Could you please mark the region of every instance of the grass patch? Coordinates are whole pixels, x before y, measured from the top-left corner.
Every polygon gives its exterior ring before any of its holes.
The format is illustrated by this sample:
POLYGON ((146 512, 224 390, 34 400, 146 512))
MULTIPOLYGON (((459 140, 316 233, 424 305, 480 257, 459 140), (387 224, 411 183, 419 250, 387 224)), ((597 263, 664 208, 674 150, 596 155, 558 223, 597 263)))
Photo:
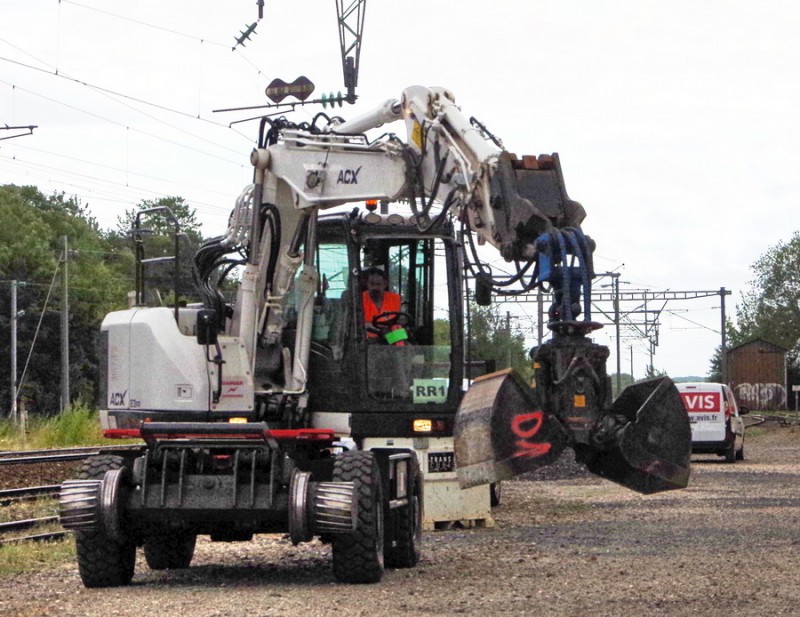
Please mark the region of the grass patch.
POLYGON ((97 411, 84 407, 77 407, 57 416, 43 418, 39 417, 30 418, 28 429, 23 436, 20 431, 18 426, 5 419, 0 424, 0 449, 15 450, 55 448, 96 445, 108 442, 103 437, 97 411))
MULTIPOLYGON (((0 544, 0 577, 16 574, 42 571, 67 562, 74 561, 75 557, 74 541, 69 534, 65 539, 42 542, 25 542, 0 544)), ((49 496, 30 501, 24 501, 0 508, 0 522, 7 522, 48 517, 57 514, 59 502, 49 496)), ((10 532, 0 535, 0 539, 6 540, 35 534, 64 531, 56 521, 28 529, 10 532)))
POLYGON ((752 427, 746 427, 745 432, 746 438, 755 439, 764 435, 770 432, 765 428, 758 426, 752 427))
POLYGON ((58 515, 58 500, 51 497, 43 497, 35 500, 27 500, 16 502, 0 508, 0 523, 39 518, 58 515))
POLYGON ((0 577, 16 574, 47 570, 55 566, 75 560, 74 540, 70 535, 65 538, 60 540, 45 542, 28 542, 0 545, 0 577))

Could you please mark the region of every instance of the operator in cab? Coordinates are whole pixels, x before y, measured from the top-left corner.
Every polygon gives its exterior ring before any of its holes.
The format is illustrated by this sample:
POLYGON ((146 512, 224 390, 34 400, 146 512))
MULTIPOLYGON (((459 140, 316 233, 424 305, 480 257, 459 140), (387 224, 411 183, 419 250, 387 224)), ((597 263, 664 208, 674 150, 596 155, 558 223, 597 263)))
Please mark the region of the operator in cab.
POLYGON ((399 294, 387 290, 389 285, 388 272, 378 267, 371 267, 364 272, 366 289, 362 292, 362 302, 365 326, 367 327, 367 339, 378 339, 379 335, 370 329, 372 325, 374 317, 386 312, 401 312, 401 298, 399 294))

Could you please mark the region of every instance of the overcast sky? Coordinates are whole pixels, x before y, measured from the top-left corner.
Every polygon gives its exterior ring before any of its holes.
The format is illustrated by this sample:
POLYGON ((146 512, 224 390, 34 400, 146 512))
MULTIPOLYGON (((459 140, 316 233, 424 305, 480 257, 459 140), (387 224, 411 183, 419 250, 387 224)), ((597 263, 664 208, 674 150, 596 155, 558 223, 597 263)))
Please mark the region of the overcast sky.
MULTIPOLYGON (((402 3, 367 2, 357 105, 336 112, 352 117, 415 84, 447 86, 465 113, 476 116, 518 154, 560 153, 569 195, 587 208, 584 230, 597 241, 596 270, 620 272, 621 289, 691 291, 728 289, 727 309, 730 316, 752 277, 751 265, 760 255, 798 229, 797 205, 800 200, 800 68, 800 4, 791 0, 767 0, 757 3, 734 0, 577 0, 545 1, 406 0, 402 3)), ((257 130, 256 122, 230 124, 255 112, 211 113, 215 109, 265 104, 264 88, 275 76, 290 81, 302 73, 317 85, 316 95, 343 89, 335 6, 333 0, 265 0, 264 18, 246 47, 231 51, 236 35, 257 18, 256 0, 139 0, 130 3, 93 0, 4 0, 0 34, 0 126, 36 125, 32 135, 0 141, 0 184, 36 185, 47 194, 55 190, 77 195, 104 227, 114 227, 118 216, 141 200, 179 194, 198 210, 207 236, 222 233, 234 200, 251 176, 248 158, 257 130)), ((706 374, 714 347, 719 344, 720 297, 676 302, 647 307, 662 309, 654 366, 675 376, 706 374)), ((622 342, 622 370, 641 376, 649 359, 646 343, 627 337, 622 342)), ((595 340, 614 349, 613 329, 605 328, 595 340)), ((535 306, 505 307, 525 321, 535 306)), ((289 117, 308 121, 318 109, 303 109, 289 117)))

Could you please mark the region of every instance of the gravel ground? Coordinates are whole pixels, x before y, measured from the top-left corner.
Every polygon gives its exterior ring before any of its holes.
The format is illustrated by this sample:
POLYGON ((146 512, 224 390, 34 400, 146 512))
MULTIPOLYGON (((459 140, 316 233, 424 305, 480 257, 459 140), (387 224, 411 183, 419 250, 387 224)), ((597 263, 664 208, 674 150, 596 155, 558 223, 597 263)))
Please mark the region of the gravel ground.
POLYGON ((424 558, 415 569, 388 571, 380 584, 364 586, 337 585, 332 581, 329 547, 316 542, 295 547, 282 536, 263 536, 248 544, 212 544, 201 539, 190 570, 150 572, 140 554, 133 584, 125 589, 85 590, 72 563, 43 573, 0 578, 0 616, 65 616, 103 617, 152 615, 206 617, 397 615, 517 615, 638 617, 645 616, 800 615, 800 429, 769 424, 751 430, 746 442, 746 461, 727 465, 715 456, 695 456, 689 489, 644 497, 589 475, 567 459, 534 475, 503 484, 502 505, 495 510, 496 527, 489 529, 455 529, 425 533, 424 558))

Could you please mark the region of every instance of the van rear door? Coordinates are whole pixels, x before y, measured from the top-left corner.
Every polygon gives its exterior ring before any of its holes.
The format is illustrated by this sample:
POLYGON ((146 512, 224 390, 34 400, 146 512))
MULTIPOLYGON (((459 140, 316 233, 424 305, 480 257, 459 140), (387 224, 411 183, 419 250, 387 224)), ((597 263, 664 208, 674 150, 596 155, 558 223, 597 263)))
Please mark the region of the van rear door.
POLYGON ((726 432, 725 402, 723 398, 722 390, 718 387, 688 384, 679 384, 679 390, 690 419, 693 443, 708 442, 721 442, 725 440, 726 432))

